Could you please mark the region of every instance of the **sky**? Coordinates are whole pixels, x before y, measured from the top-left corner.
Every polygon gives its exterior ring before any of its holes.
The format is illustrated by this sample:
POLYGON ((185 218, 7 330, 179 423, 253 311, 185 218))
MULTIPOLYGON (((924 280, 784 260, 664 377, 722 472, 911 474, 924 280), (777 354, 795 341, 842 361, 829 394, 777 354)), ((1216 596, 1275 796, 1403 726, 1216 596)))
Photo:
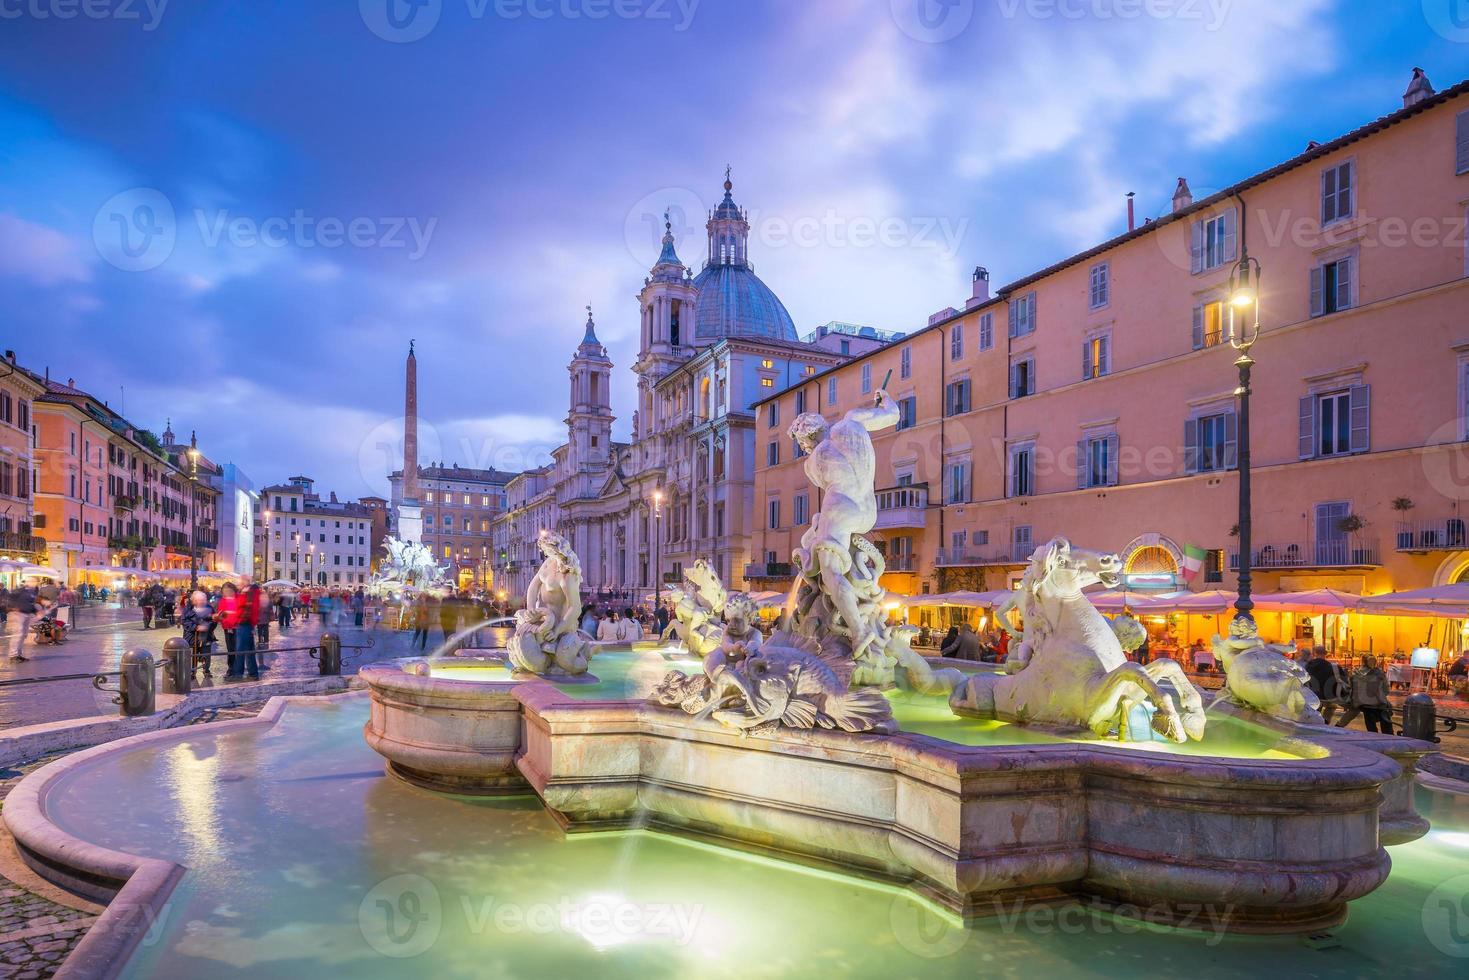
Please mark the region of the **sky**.
POLYGON ((1125 193, 1136 191, 1139 217, 1166 213, 1177 177, 1187 176, 1196 198, 1395 109, 1416 65, 1441 89, 1469 76, 1469 17, 1459 0, 415 0, 0 0, 0 344, 33 370, 79 384, 144 428, 194 432, 212 459, 235 462, 261 486, 303 472, 346 499, 386 491, 403 424, 403 363, 411 338, 418 348, 422 459, 515 470, 539 462, 564 436, 568 364, 590 307, 613 360, 617 435, 629 432, 640 291, 669 210, 684 262, 703 260, 703 213, 718 202, 726 165, 732 167, 736 201, 752 212, 751 262, 805 332, 834 319, 908 331, 969 295, 971 269, 984 264, 998 286, 1125 231, 1125 193))

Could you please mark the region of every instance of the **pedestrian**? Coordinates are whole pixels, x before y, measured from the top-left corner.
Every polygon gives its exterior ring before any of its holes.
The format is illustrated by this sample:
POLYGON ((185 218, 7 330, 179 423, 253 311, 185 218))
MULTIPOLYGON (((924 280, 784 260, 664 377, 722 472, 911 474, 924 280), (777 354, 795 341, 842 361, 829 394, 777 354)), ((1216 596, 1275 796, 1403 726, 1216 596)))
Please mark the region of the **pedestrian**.
POLYGON ((943 657, 957 657, 959 634, 959 627, 951 625, 947 631, 940 646, 940 655, 943 657))
POLYGON ((1347 727, 1359 714, 1363 715, 1366 730, 1392 736, 1391 704, 1387 697, 1388 683, 1386 674, 1378 664, 1375 656, 1367 655, 1362 658, 1362 665, 1351 674, 1350 697, 1347 709, 1336 727, 1347 727))
POLYGON ((1320 701, 1324 723, 1329 725, 1337 710, 1345 705, 1350 695, 1351 685, 1340 665, 1327 659, 1327 650, 1322 646, 1318 645, 1313 648, 1305 666, 1309 679, 1308 685, 1320 701))
POLYGON ((594 607, 588 605, 584 609, 580 624, 580 631, 591 637, 597 637, 599 629, 600 618, 594 607))
POLYGON ((669 620, 669 613, 663 602, 658 601, 655 612, 655 618, 657 625, 657 635, 662 636, 667 629, 669 620))
POLYGON ((10 620, 14 629, 14 640, 10 659, 17 662, 28 660, 23 651, 23 645, 29 633, 31 623, 38 611, 39 598, 37 591, 27 586, 23 585, 11 593, 9 601, 11 614, 10 620))
POLYGON ((235 628, 235 656, 230 659, 231 673, 227 674, 226 680, 259 679, 260 675, 256 653, 255 632, 257 622, 264 614, 261 609, 265 605, 262 592, 257 584, 251 584, 238 600, 238 614, 235 628))
POLYGON ((363 628, 367 603, 365 592, 362 587, 358 587, 352 597, 351 606, 354 616, 354 624, 358 629, 363 628))
POLYGON ((602 642, 615 642, 619 640, 621 635, 621 629, 618 619, 618 614, 612 610, 600 623, 597 628, 596 639, 602 642))
POLYGON ((292 619, 292 611, 294 604, 294 594, 289 591, 285 591, 278 597, 278 628, 283 634, 290 628, 292 619))
POLYGON ((420 650, 426 650, 430 621, 430 610, 428 596, 420 595, 414 599, 411 607, 414 632, 411 643, 420 650))
POLYGON ((332 596, 328 592, 323 592, 320 596, 316 598, 316 607, 320 624, 323 629, 328 627, 334 604, 332 596))
POLYGON ((189 644, 193 657, 193 666, 196 671, 202 665, 204 676, 212 676, 212 657, 215 625, 215 614, 203 590, 193 593, 187 606, 179 617, 185 642, 189 644))
POLYGON ((241 674, 240 662, 236 655, 238 640, 238 628, 243 619, 243 601, 236 586, 232 583, 225 583, 222 588, 219 600, 215 607, 215 617, 223 632, 227 655, 227 664, 226 679, 237 677, 241 674))
POLYGON ((155 606, 153 585, 145 589, 140 598, 139 604, 143 620, 143 629, 148 631, 152 628, 155 606))
POLYGON ((257 661, 263 661, 263 656, 259 652, 269 644, 270 625, 276 616, 276 604, 280 598, 262 589, 259 615, 256 621, 256 633, 257 661))
POLYGON ((621 633, 619 639, 628 643, 634 643, 640 641, 643 637, 643 626, 636 616, 632 608, 627 608, 624 612, 621 623, 621 633))

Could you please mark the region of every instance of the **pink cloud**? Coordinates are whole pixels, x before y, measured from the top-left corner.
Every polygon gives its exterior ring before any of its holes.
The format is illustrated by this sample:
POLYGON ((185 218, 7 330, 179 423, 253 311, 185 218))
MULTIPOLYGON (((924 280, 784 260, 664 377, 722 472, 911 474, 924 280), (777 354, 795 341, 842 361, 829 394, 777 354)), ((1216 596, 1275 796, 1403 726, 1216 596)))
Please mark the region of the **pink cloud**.
POLYGON ((24 278, 45 287, 68 281, 87 282, 92 278, 89 265, 74 240, 56 230, 26 221, 12 214, 0 213, 0 274, 24 278))

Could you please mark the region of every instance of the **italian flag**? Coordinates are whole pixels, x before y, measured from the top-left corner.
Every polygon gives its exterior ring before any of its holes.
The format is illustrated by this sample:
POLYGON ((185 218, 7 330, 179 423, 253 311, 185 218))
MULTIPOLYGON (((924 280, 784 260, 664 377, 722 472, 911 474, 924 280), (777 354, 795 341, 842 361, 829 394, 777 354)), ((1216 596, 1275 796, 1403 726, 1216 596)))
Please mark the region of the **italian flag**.
POLYGON ((1192 583, 1202 572, 1207 555, 1205 550, 1193 545, 1185 545, 1183 557, 1182 572, 1185 582, 1192 583))

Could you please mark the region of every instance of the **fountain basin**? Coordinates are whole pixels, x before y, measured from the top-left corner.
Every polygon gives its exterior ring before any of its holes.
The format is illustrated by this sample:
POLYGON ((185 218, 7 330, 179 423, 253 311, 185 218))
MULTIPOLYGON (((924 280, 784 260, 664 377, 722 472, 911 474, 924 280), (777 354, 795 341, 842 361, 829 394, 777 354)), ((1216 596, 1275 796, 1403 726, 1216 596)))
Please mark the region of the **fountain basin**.
POLYGON ((1434 749, 1426 743, 1356 732, 1213 718, 1222 754, 1209 756, 1209 741, 1184 753, 1156 743, 1139 747, 1004 725, 980 739, 965 720, 889 737, 791 729, 750 736, 647 702, 644 688, 669 664, 629 651, 630 665, 613 655, 593 666, 621 680, 580 689, 543 680, 500 684, 422 677, 392 678, 393 666, 363 670, 374 700, 366 737, 396 775, 436 788, 483 793, 532 788, 568 833, 650 826, 901 883, 968 918, 984 917, 1014 898, 1043 899, 1079 896, 1146 907, 1162 921, 1187 918, 1207 906, 1238 931, 1311 931, 1342 921, 1348 903, 1382 884, 1391 865, 1383 845, 1415 840, 1429 829, 1411 805, 1411 777, 1418 758, 1434 749))

